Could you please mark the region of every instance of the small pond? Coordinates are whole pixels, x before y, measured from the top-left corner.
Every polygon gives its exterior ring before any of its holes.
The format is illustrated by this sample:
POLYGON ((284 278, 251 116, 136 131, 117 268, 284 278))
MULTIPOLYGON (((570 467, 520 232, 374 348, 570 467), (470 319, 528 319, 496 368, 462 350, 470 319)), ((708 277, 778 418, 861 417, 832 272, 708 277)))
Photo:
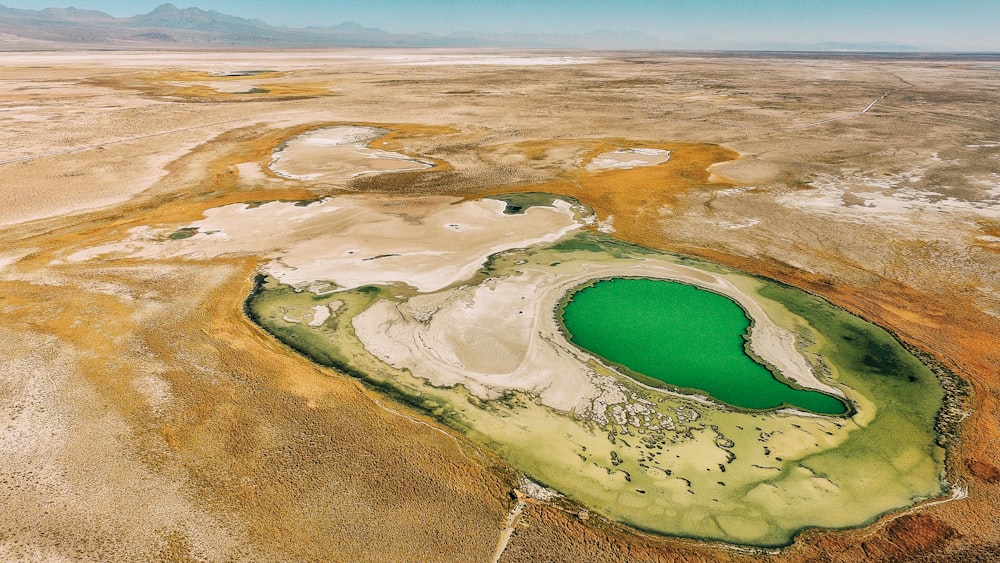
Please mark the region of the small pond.
POLYGON ((562 321, 571 342, 615 365, 641 382, 655 385, 660 384, 703 392, 717 400, 741 408, 759 410, 788 406, 816 413, 831 415, 845 414, 848 408, 841 400, 822 392, 795 387, 781 380, 748 353, 747 337, 751 322, 742 308, 734 301, 722 295, 679 282, 651 279, 618 278, 602 280, 577 291, 568 299, 562 311, 562 321))

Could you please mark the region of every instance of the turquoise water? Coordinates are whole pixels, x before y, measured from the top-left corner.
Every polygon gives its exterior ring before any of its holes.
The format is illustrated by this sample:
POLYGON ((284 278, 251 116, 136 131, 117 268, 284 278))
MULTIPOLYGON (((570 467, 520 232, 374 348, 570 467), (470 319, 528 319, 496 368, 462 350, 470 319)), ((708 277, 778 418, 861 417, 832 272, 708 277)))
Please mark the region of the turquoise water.
POLYGON ((642 382, 648 378, 676 387, 700 391, 719 401, 741 408, 762 409, 791 406, 816 413, 834 415, 847 413, 847 407, 841 400, 821 392, 795 388, 775 378, 771 371, 748 355, 745 346, 750 320, 739 305, 727 297, 686 284, 662 280, 620 278, 599 281, 574 293, 562 311, 562 320, 570 341, 580 347, 624 368, 642 382))

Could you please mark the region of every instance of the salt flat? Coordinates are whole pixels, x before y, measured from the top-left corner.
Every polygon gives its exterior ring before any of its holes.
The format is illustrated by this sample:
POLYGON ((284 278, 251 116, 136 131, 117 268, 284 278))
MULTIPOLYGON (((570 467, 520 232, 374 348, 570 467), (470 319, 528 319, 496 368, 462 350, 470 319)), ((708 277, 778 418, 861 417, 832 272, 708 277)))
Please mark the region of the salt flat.
MULTIPOLYGON (((594 209, 594 225, 580 227, 567 210, 537 208, 518 220, 538 228, 531 237, 508 236, 505 245, 526 244, 555 230, 612 226, 618 239, 710 260, 805 289, 886 328, 925 360, 968 383, 950 388, 942 435, 950 454, 946 482, 969 488, 965 498, 887 514, 858 530, 806 532, 770 560, 937 557, 970 560, 996 549, 1000 412, 994 402, 1000 310, 1000 225, 996 216, 996 60, 817 56, 489 53, 350 50, 285 52, 6 52, 0 88, 0 236, 5 243, 0 280, 1 331, 0 414, 16 432, 0 436, 4 521, 0 557, 129 560, 199 557, 211 559, 488 559, 508 524, 509 494, 521 481, 510 463, 426 417, 295 355, 244 317, 243 302, 257 273, 283 272, 275 261, 309 225, 354 209, 407 233, 438 231, 434 244, 445 244, 462 214, 499 229, 501 204, 481 197, 516 192, 556 193, 594 209), (318 128, 373 126, 393 132, 371 148, 434 162, 436 167, 354 176, 337 172, 317 186, 267 171, 280 143, 318 128), (628 169, 585 170, 598 155, 637 147, 671 151, 667 162, 628 169), (275 75, 231 79, 210 74, 274 69, 275 75), (244 95, 229 84, 249 81, 270 92, 244 95), (425 198, 434 206, 399 209, 399 200, 425 198), (168 239, 184 227, 198 227, 190 239, 168 239), (286 239, 267 234, 275 224, 289 228, 286 239), (894 93, 855 116, 888 89, 894 93)), ((514 560, 565 558, 608 560, 748 558, 752 555, 576 517, 581 507, 560 502, 527 504, 502 557, 514 560)), ((469 354, 470 342, 442 325, 427 333, 461 352, 445 360, 494 377, 514 369, 523 331, 498 332, 507 347, 497 358, 469 354)), ((816 420, 770 439, 790 458, 845 430, 816 420)), ((389 279, 406 277, 398 256, 343 258, 339 265, 389 279)), ((706 486, 726 455, 710 443, 687 451, 706 486)), ((475 243, 456 250, 454 266, 479 264, 492 246, 468 226, 475 243)), ((497 294, 481 293, 482 313, 530 291, 512 280, 497 294)), ((370 256, 421 251, 411 239, 358 247, 370 256)), ((788 485, 819 492, 818 469, 788 471, 788 485)), ((573 428, 531 406, 532 420, 563 436, 573 428)), ((409 280, 427 290, 462 277, 442 271, 409 280)), ((567 456, 565 468, 597 483, 609 476, 567 456)), ((751 536, 755 527, 733 511, 718 524, 751 536)), ((739 443, 758 444, 753 426, 722 427, 739 443)), ((880 462, 906 467, 917 458, 898 443, 897 456, 880 462)), ((588 392, 578 389, 549 395, 564 406, 588 392)), ((317 317, 310 302, 296 318, 304 331, 317 317)), ((642 418, 614 402, 610 420, 642 418)), ((441 258, 414 254, 412 264, 426 271, 441 258)), ((612 447, 585 438, 609 465, 612 447)), ((325 324, 354 314, 347 299, 325 324)), ((656 478, 684 499, 683 483, 656 478)), ((359 275, 340 274, 346 285, 362 283, 359 275)), ((766 486, 753 495, 768 503, 766 486)))
POLYGON ((587 170, 630 169, 639 166, 651 166, 664 163, 669 159, 670 152, 663 149, 632 148, 632 149, 619 150, 601 154, 592 159, 587 165, 587 170))
POLYGON ((288 140, 274 153, 268 168, 276 174, 287 179, 321 181, 333 178, 351 178, 366 174, 431 168, 433 163, 395 152, 382 150, 368 146, 368 142, 380 136, 385 132, 374 128, 345 126, 319 129, 288 140))

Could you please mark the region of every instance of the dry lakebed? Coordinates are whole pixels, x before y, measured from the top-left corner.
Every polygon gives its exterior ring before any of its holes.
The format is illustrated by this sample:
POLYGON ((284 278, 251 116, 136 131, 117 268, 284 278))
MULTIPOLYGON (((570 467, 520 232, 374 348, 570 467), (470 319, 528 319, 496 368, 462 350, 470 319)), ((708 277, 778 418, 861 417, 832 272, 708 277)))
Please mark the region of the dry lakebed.
POLYGON ((907 560, 922 554, 969 561, 1000 548, 997 379, 1000 357, 1000 192, 995 59, 815 55, 766 56, 361 50, 281 52, 6 52, 0 88, 0 372, 0 560, 415 560, 498 561, 907 560))

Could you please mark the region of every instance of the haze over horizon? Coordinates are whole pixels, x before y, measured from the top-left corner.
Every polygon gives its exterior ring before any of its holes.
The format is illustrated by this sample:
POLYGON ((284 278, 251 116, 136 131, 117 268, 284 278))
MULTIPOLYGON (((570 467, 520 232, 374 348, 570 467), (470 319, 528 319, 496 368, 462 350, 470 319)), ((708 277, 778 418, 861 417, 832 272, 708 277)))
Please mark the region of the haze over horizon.
MULTIPOLYGON (((880 2, 846 0, 835 3, 810 0, 777 0, 769 2, 712 0, 637 0, 612 4, 596 0, 512 1, 487 3, 441 0, 414 1, 384 0, 376 4, 339 0, 286 0, 280 3, 263 0, 178 0, 171 3, 180 8, 194 7, 246 18, 257 18, 271 25, 294 27, 333 26, 349 21, 395 33, 427 33, 443 35, 467 33, 524 34, 586 34, 600 29, 648 35, 674 48, 700 48, 745 49, 832 43, 900 46, 929 51, 1000 51, 1000 10, 989 2, 962 0, 950 2, 889 0, 880 2)), ((163 0, 139 0, 124 2, 113 0, 0 0, 0 5, 22 9, 62 7, 97 10, 122 18, 149 12, 161 4, 163 0)))

